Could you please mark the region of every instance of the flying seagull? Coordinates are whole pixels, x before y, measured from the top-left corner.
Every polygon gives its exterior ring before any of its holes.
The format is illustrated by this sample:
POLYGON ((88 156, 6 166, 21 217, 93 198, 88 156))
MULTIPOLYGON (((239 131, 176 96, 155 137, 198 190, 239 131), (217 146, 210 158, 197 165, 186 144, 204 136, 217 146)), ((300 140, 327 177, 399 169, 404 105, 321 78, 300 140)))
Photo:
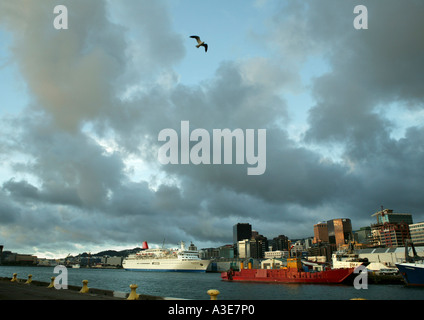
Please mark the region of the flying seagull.
POLYGON ((208 48, 208 46, 205 42, 201 41, 200 37, 195 35, 189 37, 192 38, 193 38, 197 40, 198 45, 195 47, 200 48, 198 47, 203 46, 205 48, 205 52, 207 52, 208 48))

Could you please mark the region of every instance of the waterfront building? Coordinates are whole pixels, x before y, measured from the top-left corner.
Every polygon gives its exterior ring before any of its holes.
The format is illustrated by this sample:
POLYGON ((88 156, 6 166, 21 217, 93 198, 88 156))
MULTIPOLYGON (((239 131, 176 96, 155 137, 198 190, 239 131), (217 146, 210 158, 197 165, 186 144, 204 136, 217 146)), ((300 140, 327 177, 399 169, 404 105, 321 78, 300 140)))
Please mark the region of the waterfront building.
POLYGON ((314 225, 314 238, 313 242, 314 244, 322 242, 329 242, 328 235, 328 233, 327 222, 319 222, 319 223, 314 225))
POLYGON ((415 246, 423 246, 424 244, 424 222, 419 222, 421 223, 410 224, 409 226, 410 236, 412 241, 415 246))
POLYGON ((219 248, 219 257, 230 259, 234 258, 234 246, 232 245, 225 245, 220 247, 219 248))
POLYGON ((200 258, 203 259, 215 259, 220 258, 220 252, 219 248, 204 248, 200 250, 200 258))
MULTIPOLYGON (((397 247, 395 248, 370 248, 360 249, 355 251, 358 255, 358 257, 362 259, 364 258, 368 259, 370 263, 381 263, 391 267, 395 267, 395 263, 401 262, 405 260, 405 247, 397 247)), ((415 247, 418 257, 424 257, 424 247, 415 247)), ((409 253, 412 254, 412 252, 409 253)))
POLYGON ((224 245, 217 248, 204 248, 199 251, 200 257, 202 259, 210 260, 211 259, 218 259, 222 258, 229 259, 233 259, 234 257, 234 246, 229 244, 228 245, 224 245))
POLYGON ((38 260, 37 257, 30 254, 22 254, 16 253, 9 251, 4 251, 3 254, 2 263, 6 265, 36 265, 38 260))

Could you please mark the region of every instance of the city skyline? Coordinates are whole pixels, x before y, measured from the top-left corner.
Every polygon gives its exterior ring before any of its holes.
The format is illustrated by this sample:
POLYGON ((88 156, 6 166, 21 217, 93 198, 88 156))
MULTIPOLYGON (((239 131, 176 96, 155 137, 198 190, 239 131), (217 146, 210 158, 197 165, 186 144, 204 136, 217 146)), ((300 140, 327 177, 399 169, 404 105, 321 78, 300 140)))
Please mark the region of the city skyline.
MULTIPOLYGON (((243 237, 238 240, 248 240, 252 237, 253 238, 255 234, 259 236, 264 237, 269 241, 271 241, 282 236, 286 237, 289 241, 298 241, 310 239, 315 241, 315 225, 331 222, 334 220, 349 220, 349 225, 351 225, 351 219, 346 217, 342 218, 338 218, 334 218, 327 221, 320 221, 313 225, 312 226, 312 234, 301 237, 294 236, 288 237, 283 232, 278 234, 268 235, 266 231, 257 230, 248 222, 239 222, 234 225, 231 229, 232 231, 231 236, 233 240, 226 243, 215 243, 214 248, 231 245, 236 245, 235 238, 236 226, 241 225, 248 225, 250 228, 251 237, 243 237)), ((90 255, 94 255, 102 251, 117 250, 115 251, 129 250, 134 249, 133 247, 129 248, 130 247, 110 248, 105 247, 100 251, 95 252, 89 249, 83 252, 76 252, 70 256, 90 253, 90 255)), ((166 243, 164 238, 161 244, 153 243, 155 244, 150 244, 146 241, 142 241, 143 243, 137 243, 136 247, 143 247, 144 243, 147 242, 150 247, 163 247, 163 246, 171 248, 174 247, 178 247, 179 243, 166 243)), ((362 226, 357 229, 352 229, 353 234, 363 228, 370 227, 373 225, 381 224, 378 220, 371 224, 362 226)), ((381 208, 382 210, 375 213, 371 216, 375 216, 378 212, 379 213, 387 210, 391 212, 394 210, 389 209, 385 209, 381 208)), ((56 259, 62 259, 65 257, 58 256, 49 258, 56 259)), ((20 254, 30 254, 32 253, 14 252, 20 254)), ((327 242, 336 244, 336 242, 326 241, 327 242)), ((393 215, 398 215, 399 213, 394 212, 393 215)), ((411 215, 410 219, 413 220, 413 215, 411 215)), ((6 248, 4 251, 11 251, 6 248)), ((413 224, 418 223, 416 222, 412 221, 413 224)), ((402 214, 410 215, 405 213, 400 213, 402 214)), ((200 248, 203 249, 209 249, 207 248, 200 248)), ((187 241, 181 240, 179 240, 185 242, 187 241)), ((328 238, 328 231, 327 236, 328 238)))
POLYGON ((210 247, 231 242, 233 225, 243 220, 268 234, 302 238, 313 234, 313 224, 339 217, 349 217, 355 230, 372 223, 372 214, 384 207, 412 214, 415 222, 424 221, 424 201, 420 192, 424 187, 424 125, 423 29, 424 3, 410 0, 365 1, 307 0, 235 0, 231 1, 149 0, 31 1, 0 1, 0 243, 7 250, 30 253, 42 257, 54 257, 83 252, 132 248, 145 241, 156 244, 192 241, 199 247, 210 247), (216 130, 266 133, 260 144, 238 144, 231 162, 215 162, 213 148, 207 149, 206 139, 216 130), (190 140, 184 141, 188 155, 180 145, 179 155, 197 161, 205 155, 196 152, 210 149, 210 164, 161 164, 157 153, 165 143, 158 138, 163 129, 180 136, 181 123, 190 123, 190 140), (264 148, 262 167, 258 175, 248 175, 248 169, 255 169, 252 148, 264 148), (58 5, 67 7, 67 29, 57 29, 58 5), (196 47, 191 35, 197 35, 208 44, 208 51, 196 47), (355 11, 358 5, 365 5, 367 17, 355 11), (358 16, 367 23, 364 29, 358 28, 358 16))

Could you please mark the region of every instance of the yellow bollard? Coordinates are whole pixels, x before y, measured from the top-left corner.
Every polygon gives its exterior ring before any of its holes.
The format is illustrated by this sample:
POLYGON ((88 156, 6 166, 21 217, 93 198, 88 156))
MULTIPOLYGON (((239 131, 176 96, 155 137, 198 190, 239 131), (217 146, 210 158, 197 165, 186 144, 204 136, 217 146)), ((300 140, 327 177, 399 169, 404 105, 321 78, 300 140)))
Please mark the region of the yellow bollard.
POLYGON ((83 283, 83 287, 81 288, 80 293, 88 293, 89 291, 89 289, 87 285, 88 284, 88 280, 83 280, 82 283, 83 283))
POLYGON ((18 282, 17 275, 17 273, 14 273, 13 275, 13 279, 12 277, 11 282, 18 282))
POLYGON ((128 300, 137 300, 139 299, 139 295, 136 292, 136 288, 139 287, 135 284, 132 284, 130 285, 131 291, 127 299, 128 300))
POLYGON ((32 276, 30 273, 28 276, 28 280, 24 283, 26 284, 30 284, 32 281, 32 276))
POLYGON ((51 277, 51 281, 48 287, 46 288, 54 288, 54 285, 55 277, 51 277))
POLYGON ((211 289, 207 291, 207 293, 210 297, 211 299, 209 300, 217 300, 217 296, 221 293, 217 290, 215 289, 211 289))

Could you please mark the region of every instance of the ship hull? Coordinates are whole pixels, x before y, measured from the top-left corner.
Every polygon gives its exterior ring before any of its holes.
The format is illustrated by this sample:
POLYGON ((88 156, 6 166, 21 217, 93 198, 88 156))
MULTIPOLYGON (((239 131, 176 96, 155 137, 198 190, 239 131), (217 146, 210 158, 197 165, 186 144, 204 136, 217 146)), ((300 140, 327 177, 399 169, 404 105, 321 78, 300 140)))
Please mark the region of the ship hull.
POLYGON ((258 282, 291 283, 320 284, 339 284, 348 281, 351 277, 355 269, 353 268, 349 268, 347 269, 334 269, 318 272, 308 272, 286 269, 242 269, 241 271, 229 272, 223 272, 221 275, 222 280, 227 281, 252 282, 258 282))
POLYGON ((396 264, 396 265, 406 284, 406 285, 411 286, 424 286, 424 264, 408 263, 399 263, 401 264, 396 264))

